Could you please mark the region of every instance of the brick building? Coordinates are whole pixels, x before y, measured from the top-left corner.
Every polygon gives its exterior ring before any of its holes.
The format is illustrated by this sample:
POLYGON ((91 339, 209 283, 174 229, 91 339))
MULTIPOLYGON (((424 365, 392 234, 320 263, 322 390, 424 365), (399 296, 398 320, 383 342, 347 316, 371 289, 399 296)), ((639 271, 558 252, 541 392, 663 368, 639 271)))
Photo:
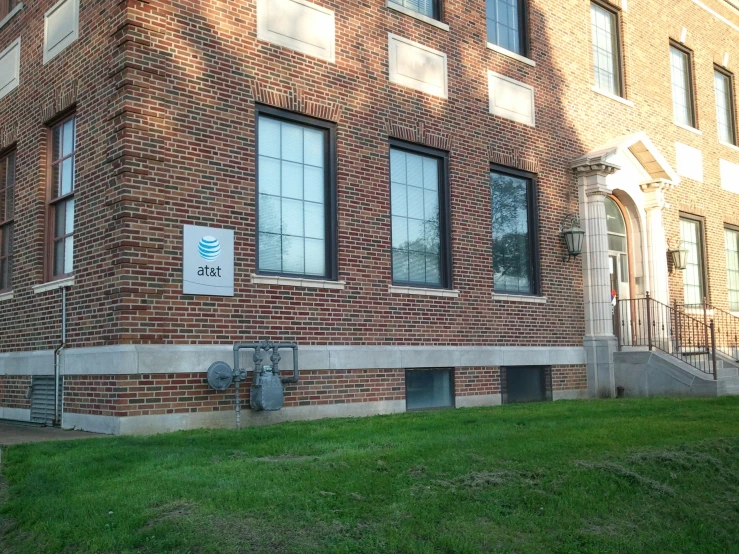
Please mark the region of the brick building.
POLYGON ((564 0, 258 0, 182 3, 151 1, 68 0, 28 3, 0 0, 0 382, 0 418, 47 421, 54 412, 55 382, 59 385, 57 420, 64 426, 119 434, 233 424, 234 387, 218 393, 209 387, 204 374, 213 361, 232 361, 232 343, 268 339, 299 344, 300 381, 285 387, 285 407, 277 412, 244 412, 247 423, 330 416, 388 413, 426 407, 491 405, 523 399, 559 399, 612 396, 622 374, 615 351, 637 340, 619 327, 634 327, 640 308, 622 309, 614 327, 613 298, 651 298, 690 315, 706 296, 712 314, 739 312, 739 169, 733 73, 739 61, 739 7, 734 0, 564 0), (571 258, 561 232, 577 222, 585 231, 582 256, 571 258), (667 250, 686 251, 686 269, 673 268, 667 250))

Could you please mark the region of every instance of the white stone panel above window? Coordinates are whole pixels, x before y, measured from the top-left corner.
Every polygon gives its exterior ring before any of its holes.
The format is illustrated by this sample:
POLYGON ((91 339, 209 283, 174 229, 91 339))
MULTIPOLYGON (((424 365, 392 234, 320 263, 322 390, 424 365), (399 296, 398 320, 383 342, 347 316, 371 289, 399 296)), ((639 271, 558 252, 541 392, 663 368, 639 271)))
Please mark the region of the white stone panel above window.
POLYGON ((675 142, 676 154, 676 165, 677 173, 681 176, 701 182, 703 182, 703 162, 701 150, 689 146, 679 142, 675 142))
POLYGON ((20 53, 21 43, 20 36, 2 52, 0 54, 0 99, 5 96, 18 86, 19 82, 20 53))
POLYGON ((722 188, 731 192, 739 193, 739 165, 720 158, 720 171, 722 188))
POLYGON ((44 17, 44 41, 43 60, 44 64, 48 62, 78 38, 79 30, 79 0, 60 0, 51 9, 47 11, 44 17))
POLYGON ((335 63, 335 16, 333 11, 324 8, 303 0, 258 0, 257 9, 257 37, 262 40, 301 52, 305 54, 335 63))
POLYGON ((530 86, 505 76, 489 71, 489 109, 491 114, 531 126, 535 126, 535 115, 534 88, 530 86))
POLYGON ((420 44, 390 33, 389 38, 389 76, 390 82, 418 90, 439 97, 448 98, 447 57, 445 53, 432 49, 420 44))

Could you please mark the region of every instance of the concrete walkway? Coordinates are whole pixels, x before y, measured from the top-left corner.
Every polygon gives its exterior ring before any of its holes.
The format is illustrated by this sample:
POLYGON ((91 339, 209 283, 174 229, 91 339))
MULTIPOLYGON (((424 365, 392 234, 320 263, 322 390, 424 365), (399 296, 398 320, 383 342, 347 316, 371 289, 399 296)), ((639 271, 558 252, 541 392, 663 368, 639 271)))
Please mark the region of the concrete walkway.
POLYGON ((106 436, 104 435, 79 431, 63 430, 58 428, 42 426, 30 424, 11 422, 0 420, 0 447, 9 446, 19 444, 35 442, 69 440, 99 437, 106 436))

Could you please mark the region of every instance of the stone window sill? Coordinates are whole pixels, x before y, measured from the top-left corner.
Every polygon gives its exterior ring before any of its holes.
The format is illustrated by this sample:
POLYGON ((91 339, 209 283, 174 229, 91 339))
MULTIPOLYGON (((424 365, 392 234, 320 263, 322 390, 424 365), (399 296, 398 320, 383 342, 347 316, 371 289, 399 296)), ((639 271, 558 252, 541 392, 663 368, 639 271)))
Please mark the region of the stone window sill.
POLYGON ((685 125, 675 122, 674 124, 678 127, 698 135, 702 135, 702 131, 696 128, 685 125))
POLYGON ((389 285, 389 292, 392 294, 402 294, 426 296, 457 298, 460 294, 458 290, 427 288, 404 286, 389 285))
POLYGON ((61 288, 66 287, 70 287, 74 285, 75 281, 74 277, 70 277, 36 285, 32 287, 35 294, 39 294, 44 292, 51 291, 61 288))
POLYGON ((719 141, 720 144, 728 148, 732 149, 736 151, 739 151, 739 146, 728 143, 723 141, 719 141))
POLYGON ((1 29, 12 20, 14 16, 18 13, 24 8, 24 4, 20 3, 3 18, 0 22, 0 29, 1 29))
POLYGON ((291 286, 309 288, 330 289, 341 290, 345 289, 346 282, 342 281, 320 280, 316 279, 298 278, 278 276, 272 276, 251 274, 251 282, 254 284, 261 284, 285 286, 291 286))
POLYGON ((10 300, 14 298, 14 294, 12 290, 2 293, 0 293, 0 302, 6 301, 10 300))
POLYGON ((533 296, 525 295, 505 294, 492 292, 493 300, 501 300, 514 302, 535 303, 547 303, 547 296, 533 296))
POLYGON ((487 48, 503 55, 521 62, 530 66, 534 67, 536 66, 536 62, 526 57, 499 46, 492 43, 487 42, 487 48))
POLYGON ((449 30, 449 25, 399 5, 394 3, 390 0, 386 0, 386 7, 414 18, 448 32, 449 30))
POLYGON ((630 107, 635 107, 633 102, 616 95, 610 93, 597 88, 594 86, 590 89, 594 92, 605 97, 606 97, 630 107))

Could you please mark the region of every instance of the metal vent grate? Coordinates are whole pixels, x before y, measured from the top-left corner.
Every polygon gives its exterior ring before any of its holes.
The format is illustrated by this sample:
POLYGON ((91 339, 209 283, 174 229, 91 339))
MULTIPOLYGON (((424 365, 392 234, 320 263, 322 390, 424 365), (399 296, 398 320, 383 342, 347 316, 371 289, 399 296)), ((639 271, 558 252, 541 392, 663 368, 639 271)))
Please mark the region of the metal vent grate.
MULTIPOLYGON (((32 376, 32 383, 31 406, 31 421, 51 426, 54 422, 54 385, 55 379, 53 375, 51 376, 32 376)), ((62 379, 60 376, 59 385, 59 393, 58 397, 59 405, 59 411, 61 411, 62 379)))

